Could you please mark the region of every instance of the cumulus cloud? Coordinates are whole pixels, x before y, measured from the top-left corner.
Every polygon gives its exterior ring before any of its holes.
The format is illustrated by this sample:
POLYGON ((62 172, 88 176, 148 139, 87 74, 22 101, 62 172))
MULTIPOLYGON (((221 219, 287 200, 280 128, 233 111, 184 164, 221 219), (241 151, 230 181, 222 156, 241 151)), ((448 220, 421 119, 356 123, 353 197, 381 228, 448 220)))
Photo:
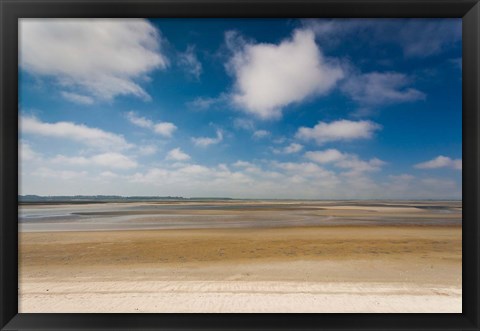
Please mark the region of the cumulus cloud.
POLYGON ((341 160, 345 157, 344 154, 339 151, 335 149, 326 149, 328 150, 320 151, 310 151, 305 153, 305 156, 309 159, 318 163, 322 164, 335 162, 341 160))
POLYGON ((76 156, 72 157, 61 155, 57 155, 52 161, 52 162, 64 165, 87 166, 92 166, 90 165, 99 166, 112 168, 125 169, 131 169, 137 167, 138 165, 136 161, 120 153, 104 153, 92 156, 87 157, 81 156, 76 156))
POLYGON ((306 152, 304 156, 309 159, 317 163, 322 164, 332 164, 339 168, 348 170, 347 175, 357 175, 365 172, 369 172, 376 171, 380 170, 382 166, 386 164, 385 162, 377 158, 373 158, 369 160, 361 160, 357 155, 348 153, 343 153, 335 149, 328 149, 323 151, 312 151, 306 152))
POLYGON ((177 127, 172 123, 166 122, 162 122, 154 125, 154 132, 165 137, 170 137, 172 136, 174 131, 176 131, 177 127))
POLYGON ((154 124, 152 121, 143 117, 138 116, 135 112, 131 111, 127 113, 126 112, 126 116, 129 121, 133 124, 140 127, 149 129, 153 128, 154 124))
POLYGON ((357 155, 349 155, 345 158, 337 162, 336 166, 347 169, 349 170, 348 175, 356 175, 360 173, 367 172, 376 171, 380 170, 382 166, 387 163, 377 158, 373 158, 367 161, 359 159, 357 155))
POLYGON ((156 123, 144 117, 138 116, 135 112, 131 111, 126 114, 127 119, 133 124, 140 127, 149 129, 158 134, 165 137, 170 138, 177 129, 177 128, 173 123, 167 122, 160 122, 156 123))
POLYGON ((353 155, 339 152, 350 164, 343 163, 338 166, 334 161, 321 164, 315 161, 309 162, 281 162, 269 160, 238 161, 229 166, 221 163, 216 165, 189 164, 180 162, 163 164, 159 162, 152 167, 146 164, 134 172, 116 173, 112 170, 96 167, 91 171, 56 168, 54 163, 27 163, 28 169, 22 169, 22 178, 27 180, 20 181, 22 194, 113 194, 130 195, 134 192, 141 192, 145 195, 210 196, 246 198, 346 199, 359 198, 453 198, 461 196, 461 184, 452 179, 438 178, 424 178, 414 181, 410 175, 388 176, 382 181, 373 180, 370 176, 372 172, 381 168, 379 159, 362 160, 353 155), (105 192, 105 185, 98 185, 99 181, 108 184, 105 192), (68 180, 70 185, 63 185, 68 180), (369 166, 367 171, 365 164, 369 166))
POLYGON ((92 147, 103 149, 112 149, 116 150, 130 148, 133 146, 126 141, 123 136, 96 128, 92 128, 82 124, 77 124, 70 122, 63 122, 49 123, 43 122, 34 117, 23 116, 20 120, 20 130, 22 134, 29 134, 55 138, 69 139, 92 147))
POLYGON ((394 103, 410 102, 425 99, 425 94, 418 90, 406 86, 412 81, 406 75, 399 73, 393 72, 381 73, 376 71, 371 73, 352 75, 342 86, 342 90, 356 102, 364 106, 376 106, 394 103))
POLYGON ((202 72, 202 65, 197 56, 195 52, 195 46, 189 45, 186 50, 186 51, 178 54, 178 63, 182 68, 186 72, 198 80, 202 72))
POLYGON ((192 138, 192 142, 197 146, 202 147, 208 147, 208 146, 220 143, 223 139, 223 134, 221 130, 217 130, 216 133, 216 137, 197 137, 192 138))
POLYGON ((458 170, 462 170, 462 159, 452 159, 449 157, 444 156, 440 155, 440 156, 428 161, 416 164, 414 167, 420 169, 429 169, 446 168, 450 168, 458 170))
POLYGON ((166 157, 168 160, 183 161, 190 159, 190 156, 182 151, 180 148, 176 148, 169 151, 166 157))
MULTIPOLYGON (((24 18, 19 21, 19 58, 21 68, 35 75, 55 78, 59 85, 81 91, 82 95, 99 100, 111 100, 119 95, 132 95, 146 99, 150 98, 146 91, 139 85, 150 72, 156 69, 163 69, 167 67, 168 61, 161 51, 160 35, 158 30, 145 19, 38 19, 24 18)), ((78 101, 79 97, 72 97, 78 101)))
POLYGON ((333 141, 344 141, 358 139, 367 139, 372 137, 375 131, 379 130, 382 126, 370 121, 361 121, 339 120, 330 123, 320 122, 312 128, 304 127, 299 128, 296 134, 296 138, 301 139, 306 141, 313 140, 319 145, 333 141))
POLYGON ((234 91, 231 96, 232 102, 245 112, 252 114, 261 119, 273 119, 281 117, 283 107, 303 101, 307 97, 324 94, 331 90, 344 75, 343 71, 340 66, 330 59, 325 58, 315 41, 314 33, 308 30, 295 30, 291 39, 283 40, 280 44, 252 43, 246 42, 231 32, 226 34, 226 44, 234 53, 227 66, 235 79, 234 91))

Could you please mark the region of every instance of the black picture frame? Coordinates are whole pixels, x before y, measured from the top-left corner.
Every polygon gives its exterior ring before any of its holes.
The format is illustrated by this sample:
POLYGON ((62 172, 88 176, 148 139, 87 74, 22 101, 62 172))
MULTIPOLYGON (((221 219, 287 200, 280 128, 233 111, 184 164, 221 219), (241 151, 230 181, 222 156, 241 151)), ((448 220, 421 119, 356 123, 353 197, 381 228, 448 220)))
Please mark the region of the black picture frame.
POLYGON ((205 329, 242 330, 246 329, 345 330, 349 329, 364 330, 373 329, 398 330, 479 330, 479 222, 480 120, 480 75, 479 71, 480 53, 480 5, 477 0, 268 0, 121 0, 113 1, 73 0, 69 1, 47 0, 30 1, 16 0, 0 0, 1 43, 0 47, 1 99, 0 124, 0 202, 1 220, 0 243, 0 330, 168 330, 205 329), (105 17, 281 17, 285 18, 304 17, 372 18, 379 17, 391 18, 398 17, 455 17, 463 19, 463 108, 463 226, 462 230, 463 270, 463 313, 459 314, 18 314, 18 225, 17 221, 18 177, 18 19, 28 17, 105 17))

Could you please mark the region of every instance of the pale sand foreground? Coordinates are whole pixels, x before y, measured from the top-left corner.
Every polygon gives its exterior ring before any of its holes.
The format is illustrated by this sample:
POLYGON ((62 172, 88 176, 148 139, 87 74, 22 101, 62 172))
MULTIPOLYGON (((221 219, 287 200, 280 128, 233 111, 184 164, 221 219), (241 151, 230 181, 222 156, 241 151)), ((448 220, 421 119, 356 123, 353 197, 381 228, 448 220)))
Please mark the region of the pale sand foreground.
POLYGON ((19 312, 307 312, 461 312, 461 226, 325 226, 288 228, 167 230, 141 231, 67 232, 48 232, 20 233, 19 312))

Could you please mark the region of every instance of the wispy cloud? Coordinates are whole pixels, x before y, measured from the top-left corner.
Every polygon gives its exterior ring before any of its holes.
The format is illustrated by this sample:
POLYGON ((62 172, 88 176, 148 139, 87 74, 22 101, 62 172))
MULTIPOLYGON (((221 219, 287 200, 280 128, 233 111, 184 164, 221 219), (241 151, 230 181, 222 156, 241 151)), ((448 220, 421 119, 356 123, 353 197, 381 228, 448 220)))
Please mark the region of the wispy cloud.
POLYGON ((201 111, 219 108, 221 105, 229 103, 228 102, 228 97, 227 95, 222 93, 216 97, 197 97, 187 102, 186 105, 188 108, 194 111, 201 111))
POLYGON ((193 45, 189 45, 185 51, 178 54, 178 63, 186 73, 192 76, 198 80, 202 72, 202 65, 197 56, 195 52, 195 48, 193 45))
POLYGON ((446 50, 452 45, 461 41, 462 35, 462 27, 460 19, 441 20, 437 19, 405 19, 401 20, 381 19, 307 19, 303 21, 305 27, 315 32, 317 39, 324 43, 332 44, 337 43, 340 39, 353 34, 358 40, 373 40, 385 44, 396 44, 401 48, 405 57, 427 57, 439 54, 446 50))
POLYGON ((266 130, 257 130, 253 132, 252 137, 256 139, 260 139, 266 137, 270 135, 270 132, 266 130))
POLYGON ((27 134, 38 135, 47 137, 67 139, 96 148, 105 149, 124 149, 132 147, 134 145, 127 143, 123 136, 109 132, 96 128, 89 127, 82 124, 76 124, 72 122, 61 122, 51 123, 43 122, 34 117, 25 116, 20 119, 20 129, 23 134, 27 134))
POLYGON ((86 105, 90 105, 94 103, 94 99, 92 97, 75 93, 63 91, 62 90, 61 95, 67 100, 72 101, 72 102, 86 105))
POLYGON ((393 72, 388 72, 384 73, 378 72, 372 72, 365 74, 354 74, 346 80, 342 86, 342 90, 355 101, 363 107, 372 107, 396 103, 410 102, 425 99, 426 95, 422 92, 408 86, 412 80, 404 74, 393 72))
POLYGON ((133 124, 139 127, 149 129, 156 133, 165 137, 170 138, 177 129, 177 128, 173 123, 167 122, 161 122, 155 123, 151 120, 144 117, 138 116, 135 112, 131 111, 126 114, 126 118, 133 124))

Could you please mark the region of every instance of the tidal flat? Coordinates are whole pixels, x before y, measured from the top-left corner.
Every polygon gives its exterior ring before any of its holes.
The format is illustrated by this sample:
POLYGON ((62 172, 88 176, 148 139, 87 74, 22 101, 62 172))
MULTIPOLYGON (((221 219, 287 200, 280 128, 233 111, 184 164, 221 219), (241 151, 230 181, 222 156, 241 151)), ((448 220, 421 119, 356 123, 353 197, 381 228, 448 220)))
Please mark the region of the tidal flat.
POLYGON ((173 201, 81 204, 55 203, 22 204, 19 209, 19 312, 115 312, 119 313, 142 312, 363 312, 367 313, 384 312, 462 312, 462 214, 461 201, 355 201, 242 200, 208 201, 173 201))

